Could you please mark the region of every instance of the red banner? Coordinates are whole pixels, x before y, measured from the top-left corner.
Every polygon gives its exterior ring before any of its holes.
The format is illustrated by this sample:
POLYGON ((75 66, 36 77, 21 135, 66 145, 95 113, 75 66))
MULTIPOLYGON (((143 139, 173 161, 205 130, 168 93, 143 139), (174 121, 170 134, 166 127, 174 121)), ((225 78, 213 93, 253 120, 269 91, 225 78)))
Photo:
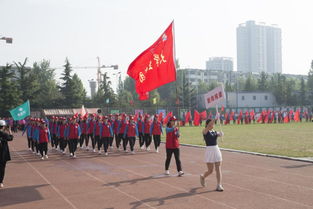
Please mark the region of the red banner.
POLYGON ((130 65, 128 69, 127 74, 135 80, 136 91, 139 95, 139 100, 145 100, 149 98, 149 92, 165 84, 172 82, 176 80, 176 70, 175 63, 174 46, 173 25, 173 21, 155 43, 139 55, 130 65))
POLYGON ((194 124, 195 126, 199 126, 200 122, 200 115, 198 111, 196 110, 194 110, 194 124))

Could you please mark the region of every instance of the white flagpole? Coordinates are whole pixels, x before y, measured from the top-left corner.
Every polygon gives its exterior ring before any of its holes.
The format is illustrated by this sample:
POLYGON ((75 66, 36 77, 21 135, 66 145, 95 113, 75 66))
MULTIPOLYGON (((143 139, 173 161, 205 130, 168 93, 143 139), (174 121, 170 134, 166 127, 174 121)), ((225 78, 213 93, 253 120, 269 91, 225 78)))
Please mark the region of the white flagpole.
MULTIPOLYGON (((220 119, 220 115, 218 111, 218 107, 216 103, 216 113, 218 116, 218 123, 220 128, 220 132, 222 132, 222 128, 220 119)), ((223 143, 223 135, 221 135, 221 140, 223 143)))

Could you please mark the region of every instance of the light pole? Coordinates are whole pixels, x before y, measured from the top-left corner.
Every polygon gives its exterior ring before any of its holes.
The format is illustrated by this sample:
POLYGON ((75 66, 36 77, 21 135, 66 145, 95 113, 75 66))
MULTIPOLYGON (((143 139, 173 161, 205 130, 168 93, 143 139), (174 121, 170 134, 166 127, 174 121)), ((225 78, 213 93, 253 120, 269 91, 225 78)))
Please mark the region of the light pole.
POLYGON ((13 40, 13 38, 9 37, 1 37, 0 40, 5 40, 7 44, 12 44, 13 40))
POLYGON ((97 76, 98 90, 99 88, 102 80, 101 77, 101 68, 113 68, 113 70, 118 70, 118 65, 108 65, 110 66, 102 65, 102 67, 100 63, 100 59, 101 58, 97 57, 98 63, 97 72, 97 76))

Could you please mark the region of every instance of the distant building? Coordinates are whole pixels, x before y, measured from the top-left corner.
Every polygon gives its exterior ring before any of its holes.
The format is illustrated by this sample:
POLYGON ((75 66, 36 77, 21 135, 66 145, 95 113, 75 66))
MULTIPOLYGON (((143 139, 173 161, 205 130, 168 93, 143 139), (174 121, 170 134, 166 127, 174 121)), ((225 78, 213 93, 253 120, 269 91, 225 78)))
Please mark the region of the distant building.
POLYGON ((212 57, 207 61, 206 62, 206 70, 221 71, 233 71, 233 62, 232 58, 228 57, 212 57))
POLYGON ((255 72, 259 73, 263 71, 269 73, 282 73, 282 57, 281 34, 281 29, 274 25, 270 26, 265 25, 264 23, 256 24, 255 21, 247 21, 246 23, 240 24, 237 28, 237 71, 246 72, 255 72))
POLYGON ((91 92, 91 98, 93 98, 95 96, 96 92, 97 82, 96 81, 92 79, 93 80, 89 80, 89 84, 91 92))

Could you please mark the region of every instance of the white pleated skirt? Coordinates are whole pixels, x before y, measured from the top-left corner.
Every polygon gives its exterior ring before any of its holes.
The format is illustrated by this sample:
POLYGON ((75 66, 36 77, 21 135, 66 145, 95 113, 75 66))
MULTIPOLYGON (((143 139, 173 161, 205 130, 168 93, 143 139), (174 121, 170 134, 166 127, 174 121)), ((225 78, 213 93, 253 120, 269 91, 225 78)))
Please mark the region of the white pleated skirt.
POLYGON ((205 163, 212 163, 221 162, 222 160, 222 155, 220 150, 218 146, 219 145, 214 145, 216 146, 207 146, 205 150, 205 157, 204 159, 205 163))

